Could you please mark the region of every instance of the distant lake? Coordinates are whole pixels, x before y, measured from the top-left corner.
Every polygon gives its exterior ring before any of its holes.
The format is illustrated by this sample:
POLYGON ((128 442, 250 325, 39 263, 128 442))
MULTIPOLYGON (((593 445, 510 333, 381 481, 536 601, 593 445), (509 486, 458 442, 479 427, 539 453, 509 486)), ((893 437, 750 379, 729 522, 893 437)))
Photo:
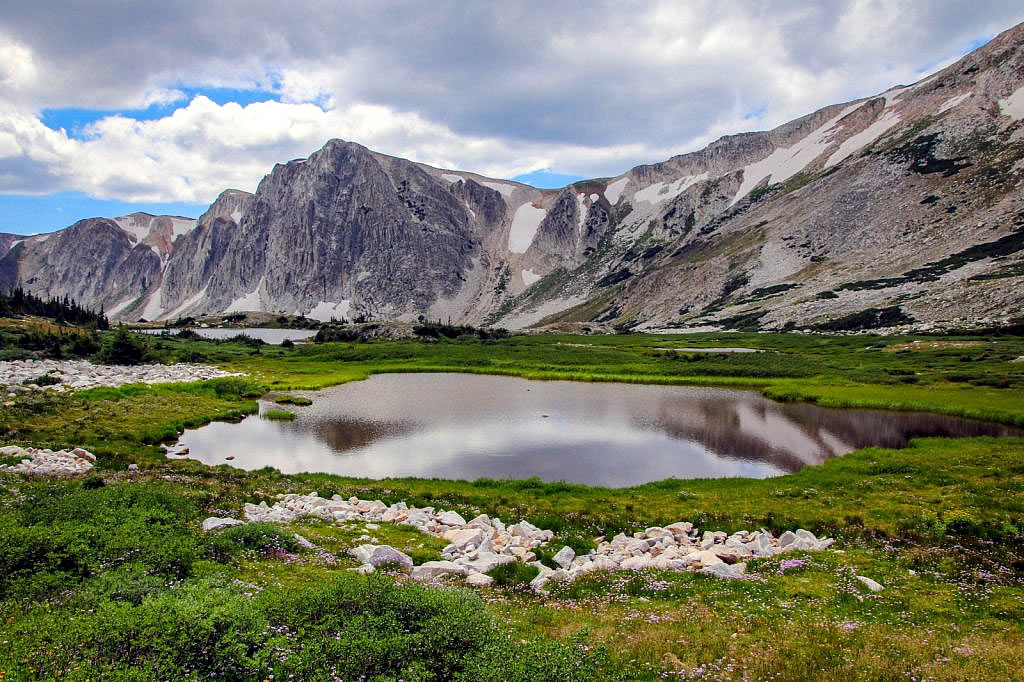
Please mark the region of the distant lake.
MULTIPOLYGON (((291 422, 270 421, 253 415, 238 423, 214 423, 184 432, 179 442, 190 449, 190 457, 212 465, 227 463, 248 470, 271 466, 286 473, 321 472, 372 478, 408 476, 456 479, 535 477, 621 488, 671 477, 767 477, 789 473, 866 446, 903 447, 914 437, 1020 436, 1024 429, 934 414, 821 408, 810 404, 771 402, 755 392, 728 389, 556 381, 544 382, 497 376, 439 373, 435 374, 386 374, 308 394, 315 401, 312 406, 293 408, 299 418, 291 422)), ((261 409, 280 407, 261 400, 261 409)))
MULTIPOLYGON (((204 338, 211 339, 222 339, 231 338, 242 334, 262 340, 269 344, 278 345, 286 339, 294 341, 304 340, 315 336, 318 330, 298 329, 254 328, 189 328, 204 338)), ((150 334, 159 335, 165 332, 173 335, 181 331, 181 328, 169 328, 167 329, 144 329, 136 330, 150 334)))

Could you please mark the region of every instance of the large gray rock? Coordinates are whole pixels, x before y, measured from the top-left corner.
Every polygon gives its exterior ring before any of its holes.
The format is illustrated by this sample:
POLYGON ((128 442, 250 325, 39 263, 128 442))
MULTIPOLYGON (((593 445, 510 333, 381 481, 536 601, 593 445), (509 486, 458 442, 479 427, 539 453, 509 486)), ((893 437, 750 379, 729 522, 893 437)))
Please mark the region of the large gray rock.
POLYGON ((462 550, 471 545, 478 547, 483 541, 485 537, 484 531, 477 528, 462 528, 448 531, 444 533, 443 537, 451 543, 457 550, 462 550))
POLYGON ((466 577, 466 583, 473 586, 486 587, 491 586, 495 582, 493 578, 482 573, 472 573, 466 577))
POLYGON ((563 568, 568 568, 573 562, 576 557, 575 551, 570 546, 564 546, 553 556, 553 561, 563 568))
POLYGON ((745 574, 746 564, 740 563, 733 565, 722 563, 706 565, 700 572, 713 575, 723 578, 739 578, 745 574))
POLYGON ((452 511, 445 511, 438 515, 437 519, 440 523, 451 526, 466 526, 466 521, 462 516, 456 512, 452 511))
POLYGON ((246 522, 237 519, 226 517, 209 517, 202 522, 202 529, 204 532, 208 532, 234 526, 242 525, 246 522))
POLYGON ((422 580, 430 580, 439 577, 448 575, 463 576, 468 575, 473 570, 450 561, 429 561, 413 568, 411 574, 413 579, 422 580))
POLYGON ((869 589, 872 592, 878 592, 883 591, 884 587, 873 579, 863 576, 857 575, 856 579, 869 589))
POLYGON ((402 570, 409 571, 413 569, 413 560, 409 556, 397 549, 388 545, 382 545, 364 544, 350 550, 350 554, 363 564, 378 567, 385 564, 391 564, 400 566, 402 570))
POLYGON ((467 566, 480 573, 487 573, 501 565, 509 563, 514 563, 518 560, 513 556, 502 554, 496 554, 492 552, 479 552, 476 558, 466 563, 467 566))

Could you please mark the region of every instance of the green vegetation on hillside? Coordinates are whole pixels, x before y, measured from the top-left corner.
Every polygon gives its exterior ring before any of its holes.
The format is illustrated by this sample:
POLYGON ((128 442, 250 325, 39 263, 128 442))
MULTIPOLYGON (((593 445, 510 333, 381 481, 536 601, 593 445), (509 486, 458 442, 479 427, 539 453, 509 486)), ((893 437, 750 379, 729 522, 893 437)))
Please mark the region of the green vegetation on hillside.
POLYGON ((0 411, 4 444, 88 448, 100 457, 94 472, 81 480, 42 480, 0 473, 0 670, 4 680, 94 679, 343 679, 404 680, 727 679, 1015 679, 1024 661, 1024 439, 917 440, 903 450, 866 449, 775 479, 665 480, 622 490, 528 480, 353 479, 321 474, 283 475, 271 468, 252 472, 166 459, 156 445, 188 425, 252 414, 266 390, 310 389, 390 371, 468 371, 538 378, 745 386, 782 400, 810 400, 822 405, 926 409, 1024 423, 1024 339, 1017 337, 905 337, 721 334, 694 336, 519 336, 497 339, 439 337, 428 341, 302 344, 289 348, 159 337, 151 349, 169 361, 193 356, 251 375, 193 384, 94 389, 72 395, 30 394, 0 411), (437 559, 445 542, 407 527, 307 520, 202 533, 198 525, 207 516, 240 516, 242 505, 310 491, 351 496, 528 521, 557 533, 551 549, 567 544, 584 551, 595 538, 686 519, 710 530, 802 528, 839 538, 834 550, 752 561, 749 579, 729 581, 696 574, 649 571, 593 574, 542 596, 523 591, 521 570, 506 569, 493 589, 426 588, 394 575, 354 575, 347 550, 371 536, 406 551, 417 563, 437 559), (759 347, 761 354, 694 353, 673 348, 717 346, 759 347), (854 576, 865 575, 886 586, 879 594, 863 589, 854 576), (304 550, 294 533, 316 545, 304 550))

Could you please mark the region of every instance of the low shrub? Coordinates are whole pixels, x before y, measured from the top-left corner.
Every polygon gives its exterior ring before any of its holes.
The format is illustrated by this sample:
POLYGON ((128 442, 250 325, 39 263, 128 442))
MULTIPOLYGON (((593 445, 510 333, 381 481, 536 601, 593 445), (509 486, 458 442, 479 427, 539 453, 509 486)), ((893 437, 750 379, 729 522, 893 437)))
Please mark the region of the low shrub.
POLYGON ((66 589, 68 580, 86 578, 99 570, 139 561, 153 576, 182 577, 189 575, 193 561, 202 552, 203 538, 187 524, 198 513, 189 502, 160 485, 138 486, 131 484, 103 485, 67 482, 45 486, 45 494, 27 494, 21 502, 0 513, 0 596, 44 597, 53 590, 66 589))
POLYGON ((494 585, 501 587, 524 588, 539 574, 539 569, 535 566, 531 566, 517 561, 503 564, 491 570, 486 574, 494 579, 494 585))
POLYGON ((42 387, 56 385, 61 383, 61 379, 58 377, 51 374, 44 374, 29 380, 25 383, 36 385, 42 387))
POLYGON ((217 549, 223 549, 225 543, 238 550, 266 553, 276 550, 295 552, 300 548, 294 534, 283 530, 274 524, 264 523, 249 523, 242 525, 230 527, 216 536, 220 541, 217 549))
POLYGON ((584 645, 582 637, 568 643, 539 639, 525 642, 498 629, 480 599, 466 590, 437 590, 413 584, 399 585, 387 577, 338 575, 324 583, 273 588, 255 594, 246 587, 213 578, 189 582, 176 589, 157 592, 144 574, 127 569, 109 577, 96 591, 110 595, 72 618, 60 610, 41 609, 12 627, 13 642, 0 656, 32 672, 33 679, 174 679, 417 680, 422 681, 610 679, 605 650, 584 645))
POLYGON ((244 333, 239 333, 239 334, 217 341, 221 344, 225 344, 238 343, 253 348, 258 348, 267 344, 261 339, 250 336, 244 333))
POLYGON ((130 332, 125 327, 119 327, 100 350, 96 357, 97 361, 103 364, 118 365, 134 365, 146 363, 154 359, 149 338, 144 335, 130 332))

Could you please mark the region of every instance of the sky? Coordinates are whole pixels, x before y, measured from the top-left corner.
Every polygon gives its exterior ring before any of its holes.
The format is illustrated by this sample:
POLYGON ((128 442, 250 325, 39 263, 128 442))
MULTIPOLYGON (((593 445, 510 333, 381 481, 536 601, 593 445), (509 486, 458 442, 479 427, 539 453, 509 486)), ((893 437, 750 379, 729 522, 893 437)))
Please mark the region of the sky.
POLYGON ((196 217, 226 187, 253 191, 275 163, 308 156, 333 137, 351 140, 378 151, 438 166, 555 188, 584 177, 607 177, 701 147, 725 134, 767 129, 830 104, 872 95, 940 69, 1024 18, 1020 0, 832 0, 723 0, 505 1, 500 2, 348 0, 178 0, 171 2, 48 0, 6 0, 0 14, 0 230, 25 234, 62 228, 83 217, 120 215, 136 210, 196 217))

